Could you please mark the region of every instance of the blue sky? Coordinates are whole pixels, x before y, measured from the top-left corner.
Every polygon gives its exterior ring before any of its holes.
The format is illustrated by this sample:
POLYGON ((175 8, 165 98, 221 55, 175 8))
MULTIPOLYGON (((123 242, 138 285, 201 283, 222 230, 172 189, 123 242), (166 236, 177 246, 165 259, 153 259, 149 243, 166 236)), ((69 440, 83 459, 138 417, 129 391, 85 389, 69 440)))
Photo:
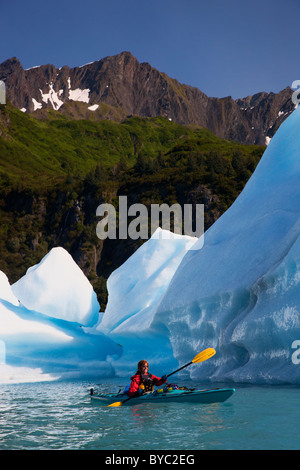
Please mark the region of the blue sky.
POLYGON ((65 65, 74 67, 128 50, 141 62, 149 62, 152 66, 183 83, 197 87, 209 96, 231 96, 236 99, 262 91, 277 92, 300 78, 298 51, 300 0, 245 0, 212 0, 208 1, 196 0, 101 0, 25 0, 0 0, 0 29, 2 37, 0 52, 0 63, 14 55, 20 60, 24 68, 50 63, 58 67, 65 65))

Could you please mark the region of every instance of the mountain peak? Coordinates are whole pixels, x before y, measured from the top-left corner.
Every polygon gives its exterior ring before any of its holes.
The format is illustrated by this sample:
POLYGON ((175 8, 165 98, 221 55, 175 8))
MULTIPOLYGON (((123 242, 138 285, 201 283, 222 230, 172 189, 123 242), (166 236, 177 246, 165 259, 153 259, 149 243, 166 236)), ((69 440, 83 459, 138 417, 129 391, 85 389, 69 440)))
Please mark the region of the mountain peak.
MULTIPOLYGON (((23 68, 21 63, 17 57, 12 57, 3 62, 0 66, 3 69, 7 71, 7 74, 13 73, 16 70, 23 70, 23 68)), ((7 77, 5 77, 2 72, 0 80, 1 79, 5 79, 7 77)))
POLYGON ((50 64, 24 70, 16 56, 0 64, 0 80, 6 81, 7 99, 16 107, 26 112, 35 112, 37 117, 42 108, 44 115, 48 108, 66 113, 73 109, 71 101, 83 103, 76 118, 110 119, 121 120, 128 115, 135 115, 143 117, 153 117, 160 116, 183 125, 196 125, 208 128, 219 137, 249 144, 265 144, 274 134, 281 122, 295 109, 291 99, 292 90, 288 89, 276 94, 263 92, 234 101, 231 97, 220 98, 209 98, 197 88, 182 84, 155 69, 147 62, 140 63, 129 50, 79 67, 70 68, 66 66, 59 69, 50 64))
POLYGON ((17 57, 12 57, 10 58, 5 61, 4 61, 2 65, 9 65, 7 64, 16 65, 21 65, 22 67, 21 63, 17 57))

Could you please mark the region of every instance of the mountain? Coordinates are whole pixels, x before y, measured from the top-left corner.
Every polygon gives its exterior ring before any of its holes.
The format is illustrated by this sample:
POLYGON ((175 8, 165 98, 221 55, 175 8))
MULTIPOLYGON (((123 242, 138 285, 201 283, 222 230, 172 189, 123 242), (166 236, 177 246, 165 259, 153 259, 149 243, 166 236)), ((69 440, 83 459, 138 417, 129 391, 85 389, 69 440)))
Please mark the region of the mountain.
POLYGON ((0 65, 0 79, 6 83, 7 98, 14 106, 28 113, 33 113, 37 117, 45 117, 50 109, 74 118, 99 120, 106 119, 121 121, 128 116, 152 117, 161 116, 182 125, 195 125, 207 128, 220 138, 239 141, 240 143, 266 145, 275 133, 279 126, 294 109, 294 105, 291 100, 292 90, 288 87, 276 94, 264 92, 236 100, 229 97, 221 98, 209 97, 195 87, 183 84, 152 67, 149 63, 141 63, 129 52, 123 52, 80 67, 70 68, 66 66, 58 69, 53 65, 44 65, 24 70, 19 60, 15 57, 7 60, 0 65))

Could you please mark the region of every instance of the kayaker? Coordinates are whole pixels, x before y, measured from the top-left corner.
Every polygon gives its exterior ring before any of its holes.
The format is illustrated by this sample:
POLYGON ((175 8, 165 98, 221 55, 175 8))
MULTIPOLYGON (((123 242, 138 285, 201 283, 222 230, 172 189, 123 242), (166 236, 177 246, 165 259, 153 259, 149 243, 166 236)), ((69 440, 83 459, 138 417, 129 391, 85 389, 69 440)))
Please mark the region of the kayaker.
POLYGON ((128 392, 129 397, 139 396, 145 392, 152 391, 154 385, 160 386, 167 381, 167 376, 165 375, 161 378, 153 375, 148 372, 149 368, 149 363, 145 360, 141 360, 138 364, 138 369, 135 375, 131 376, 131 383, 128 392))

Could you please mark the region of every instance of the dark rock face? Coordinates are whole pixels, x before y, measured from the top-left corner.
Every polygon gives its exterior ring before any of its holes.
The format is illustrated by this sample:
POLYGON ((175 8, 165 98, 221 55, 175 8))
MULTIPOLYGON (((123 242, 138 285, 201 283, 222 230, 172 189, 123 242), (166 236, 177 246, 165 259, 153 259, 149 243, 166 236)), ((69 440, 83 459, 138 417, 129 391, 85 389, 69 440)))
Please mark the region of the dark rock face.
POLYGON ((277 94, 264 92, 235 101, 231 97, 219 98, 208 97, 197 88, 182 84, 157 70, 147 63, 141 63, 129 52, 122 53, 80 67, 70 68, 66 66, 58 69, 53 65, 45 65, 25 70, 17 58, 9 59, 0 65, 0 80, 5 81, 7 98, 14 106, 27 112, 35 112, 36 116, 43 115, 48 108, 70 115, 74 118, 111 119, 120 120, 129 115, 137 115, 143 117, 161 116, 183 125, 198 125, 208 128, 219 137, 249 144, 266 144, 286 117, 295 109, 291 98, 293 91, 288 87, 277 94))

